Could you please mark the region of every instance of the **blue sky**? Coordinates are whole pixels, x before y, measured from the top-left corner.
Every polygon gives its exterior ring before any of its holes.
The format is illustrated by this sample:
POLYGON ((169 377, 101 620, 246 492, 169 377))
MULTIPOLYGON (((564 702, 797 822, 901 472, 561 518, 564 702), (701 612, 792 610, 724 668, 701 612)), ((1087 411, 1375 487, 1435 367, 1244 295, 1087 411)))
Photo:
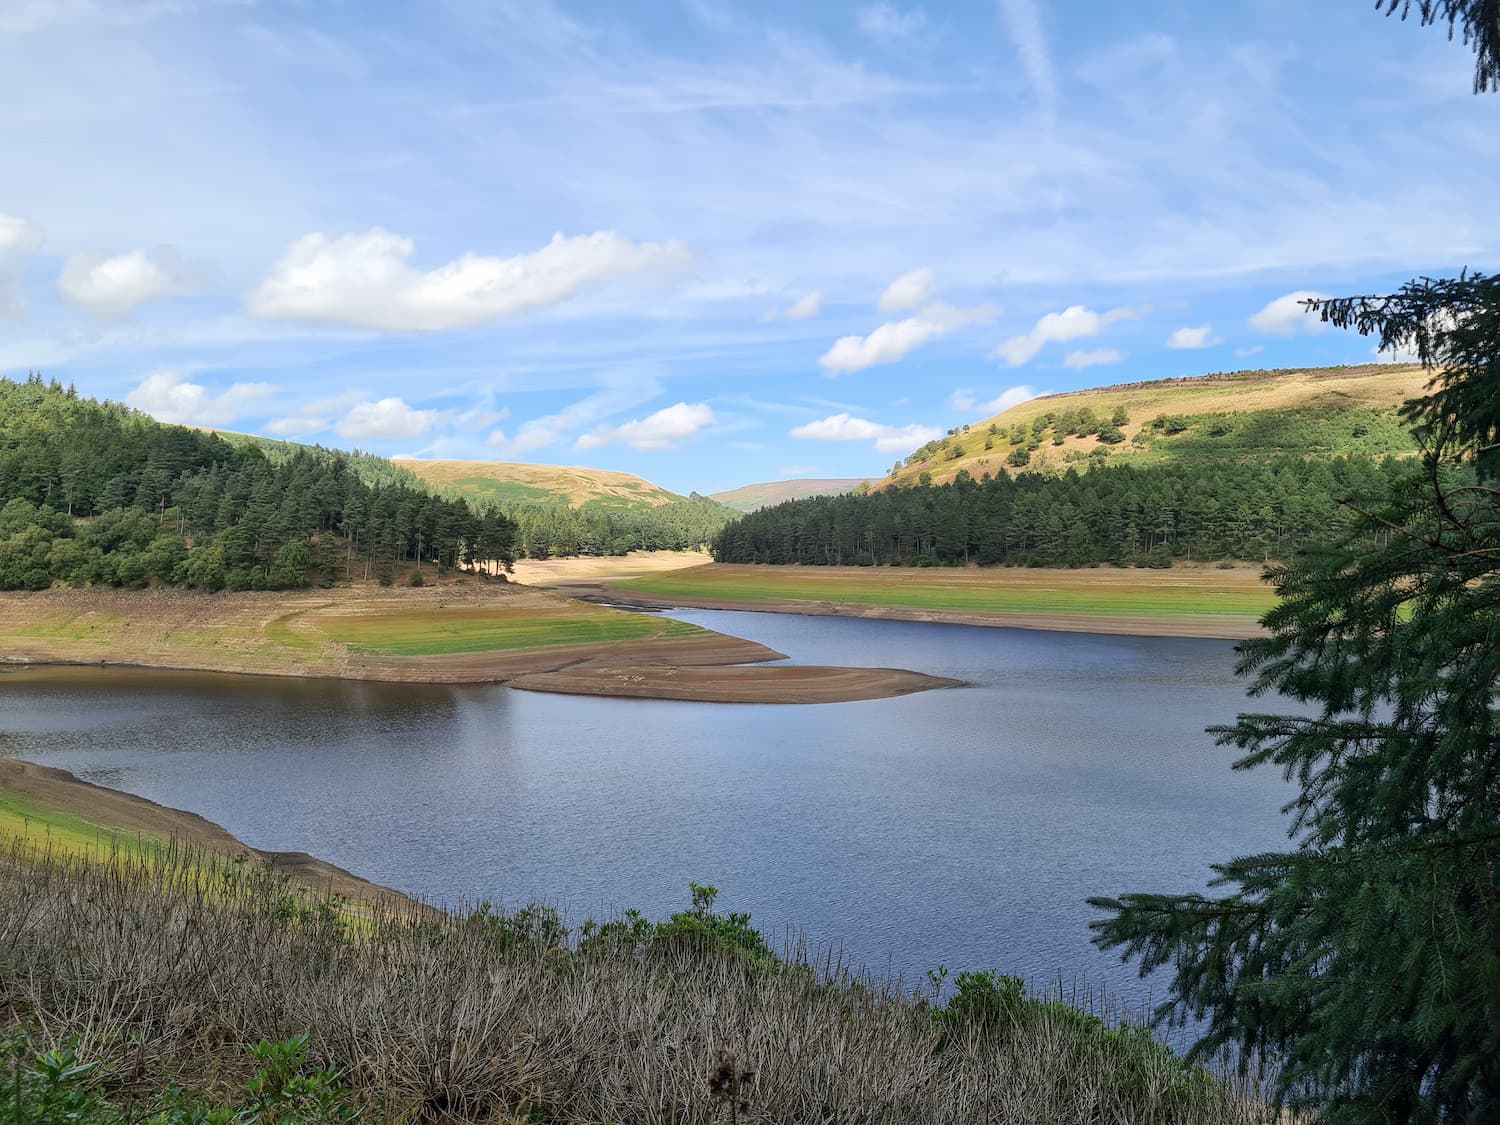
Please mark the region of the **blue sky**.
POLYGON ((628 469, 685 492, 790 476, 877 474, 929 436, 1037 392, 1251 367, 1367 362, 1370 342, 1307 322, 1292 294, 1376 291, 1418 274, 1497 268, 1500 98, 1471 95, 1472 55, 1437 31, 1378 17, 1367 0, 1202 0, 835 4, 674 0, 645 4, 224 0, 4 0, 0 23, 0 374, 39 369, 90 394, 127 400, 159 417, 399 455, 519 460, 628 469))

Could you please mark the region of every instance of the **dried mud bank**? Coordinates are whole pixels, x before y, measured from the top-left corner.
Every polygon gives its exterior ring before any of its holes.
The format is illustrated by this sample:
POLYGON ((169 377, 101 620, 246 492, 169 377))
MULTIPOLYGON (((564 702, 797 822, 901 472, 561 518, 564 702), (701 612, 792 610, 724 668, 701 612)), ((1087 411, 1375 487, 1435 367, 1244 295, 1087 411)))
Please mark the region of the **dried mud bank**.
MULTIPOLYGON (((421 588, 218 594, 178 590, 58 590, 0 595, 0 665, 105 665, 246 674, 417 683, 493 683, 551 692, 713 702, 821 703, 876 699, 953 685, 955 681, 897 669, 788 666, 772 670, 755 666, 786 657, 763 645, 706 630, 622 640, 575 641, 578 610, 602 613, 555 594, 502 582, 421 588), (518 622, 534 631, 524 644, 470 651, 403 654, 339 641, 353 619, 364 638, 389 628, 392 648, 413 629, 461 628, 481 616, 501 631, 518 622)), ((619 620, 600 622, 602 634, 619 620)))

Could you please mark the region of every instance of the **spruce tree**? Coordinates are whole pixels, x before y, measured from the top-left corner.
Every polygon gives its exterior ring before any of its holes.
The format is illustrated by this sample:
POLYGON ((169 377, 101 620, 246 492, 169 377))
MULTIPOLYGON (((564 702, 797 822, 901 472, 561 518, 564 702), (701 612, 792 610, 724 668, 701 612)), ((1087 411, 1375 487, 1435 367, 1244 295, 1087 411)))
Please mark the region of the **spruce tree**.
POLYGON ((1196 1052, 1276 1060, 1281 1099, 1329 1122, 1500 1122, 1500 656, 1500 277, 1414 281, 1392 296, 1309 302, 1328 323, 1376 336, 1384 348, 1412 348, 1432 375, 1427 394, 1403 408, 1423 451, 1379 506, 1354 505, 1356 521, 1337 541, 1267 571, 1282 600, 1264 619, 1269 634, 1241 645, 1240 673, 1253 678, 1253 694, 1277 692, 1312 708, 1305 715, 1245 714, 1216 734, 1243 752, 1236 769, 1278 765, 1300 789, 1290 804, 1292 849, 1218 864, 1211 894, 1134 894, 1092 901, 1111 915, 1095 924, 1096 942, 1139 961, 1142 972, 1171 969, 1170 999, 1157 1011, 1159 1020, 1206 1020, 1196 1052))

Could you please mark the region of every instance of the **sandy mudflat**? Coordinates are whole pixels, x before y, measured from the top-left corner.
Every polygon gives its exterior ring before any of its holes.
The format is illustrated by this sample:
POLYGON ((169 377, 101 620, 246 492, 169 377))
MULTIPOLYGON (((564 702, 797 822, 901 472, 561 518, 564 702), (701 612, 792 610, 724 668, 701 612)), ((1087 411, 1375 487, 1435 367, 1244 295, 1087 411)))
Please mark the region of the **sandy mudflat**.
POLYGON ((179 590, 70 590, 0 594, 0 665, 89 664, 264 675, 422 683, 499 683, 543 691, 687 700, 782 703, 838 702, 887 697, 947 685, 949 681, 894 669, 785 667, 770 675, 753 665, 784 659, 785 655, 753 642, 705 630, 689 635, 581 643, 543 644, 441 655, 367 655, 335 642, 320 624, 336 619, 443 614, 462 617, 465 612, 542 620, 569 604, 556 595, 514 584, 483 581, 412 589, 363 588, 279 593, 207 593, 179 590))
POLYGON ((222 827, 194 813, 165 807, 148 800, 81 780, 68 771, 0 757, 0 796, 18 797, 45 812, 60 814, 97 826, 103 836, 146 837, 228 857, 250 856, 271 861, 276 869, 319 894, 332 894, 408 911, 418 904, 400 893, 369 882, 338 867, 304 853, 263 851, 247 846, 222 827))
POLYGON ((653 669, 615 665, 602 661, 550 673, 523 676, 509 682, 512 687, 561 693, 725 703, 761 703, 769 701, 792 704, 843 702, 887 698, 936 688, 960 686, 961 681, 899 669, 781 665, 758 667, 678 667, 653 669))

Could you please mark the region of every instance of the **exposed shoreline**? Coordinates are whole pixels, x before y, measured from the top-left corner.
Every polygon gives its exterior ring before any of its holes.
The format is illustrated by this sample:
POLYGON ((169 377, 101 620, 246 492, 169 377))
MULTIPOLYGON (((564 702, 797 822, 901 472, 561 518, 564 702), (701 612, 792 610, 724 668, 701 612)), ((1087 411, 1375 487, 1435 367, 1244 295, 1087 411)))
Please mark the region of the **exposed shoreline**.
POLYGON ((250 855, 318 895, 330 895, 408 911, 414 908, 438 916, 438 911, 401 892, 376 884, 305 852, 272 851, 253 848, 216 823, 192 812, 161 805, 148 799, 83 780, 71 772, 18 759, 0 758, 0 799, 15 798, 36 806, 42 818, 51 813, 85 822, 99 832, 98 846, 107 852, 111 839, 131 840, 142 839, 177 845, 227 858, 250 855))
POLYGON ((465 586, 211 595, 185 590, 62 590, 0 595, 0 667, 108 666, 230 674, 411 683, 501 684, 534 691, 705 702, 812 704, 878 699, 956 685, 957 681, 899 669, 802 666, 757 667, 787 657, 763 645, 708 630, 642 639, 549 644, 425 655, 370 655, 330 641, 318 623, 351 615, 471 613, 528 617, 567 607, 558 596, 514 584, 482 582, 465 586))

